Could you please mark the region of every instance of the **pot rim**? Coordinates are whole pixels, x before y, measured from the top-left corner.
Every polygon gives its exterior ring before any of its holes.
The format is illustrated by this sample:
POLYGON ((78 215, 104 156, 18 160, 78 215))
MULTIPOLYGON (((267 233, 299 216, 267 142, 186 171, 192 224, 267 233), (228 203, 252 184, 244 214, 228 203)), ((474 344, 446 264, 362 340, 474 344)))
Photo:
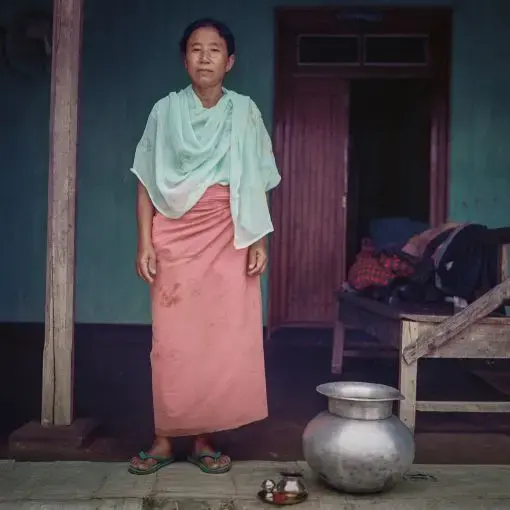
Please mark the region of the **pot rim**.
POLYGON ((338 381, 336 382, 325 383, 316 387, 316 391, 320 394, 325 396, 330 399, 348 401, 363 402, 367 403, 376 402, 387 402, 401 400, 405 398, 399 390, 390 386, 376 383, 371 383, 355 381, 338 381), (366 391, 371 390, 375 392, 379 392, 379 396, 365 396, 349 395, 348 387, 357 387, 366 391), (346 392, 342 393, 342 388, 346 392))

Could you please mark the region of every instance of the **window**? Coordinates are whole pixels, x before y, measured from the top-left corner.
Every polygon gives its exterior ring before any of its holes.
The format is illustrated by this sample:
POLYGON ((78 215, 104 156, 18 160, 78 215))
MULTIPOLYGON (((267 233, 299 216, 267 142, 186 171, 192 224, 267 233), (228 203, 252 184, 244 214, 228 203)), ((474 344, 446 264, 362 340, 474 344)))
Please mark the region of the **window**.
POLYGON ((360 65, 361 46, 359 37, 351 35, 300 35, 298 38, 298 65, 302 66, 325 65, 360 65))
POLYGON ((365 65, 376 66, 427 66, 429 57, 428 37, 423 35, 366 35, 364 38, 364 57, 363 62, 365 65))

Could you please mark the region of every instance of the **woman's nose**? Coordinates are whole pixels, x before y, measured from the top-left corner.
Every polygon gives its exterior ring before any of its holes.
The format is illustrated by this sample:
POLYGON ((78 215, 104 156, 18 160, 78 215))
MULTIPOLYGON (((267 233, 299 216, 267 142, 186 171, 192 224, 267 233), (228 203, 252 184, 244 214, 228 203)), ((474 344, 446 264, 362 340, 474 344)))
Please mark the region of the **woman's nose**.
POLYGON ((209 57, 208 52, 201 52, 200 57, 200 62, 203 63, 207 63, 209 61, 209 57))

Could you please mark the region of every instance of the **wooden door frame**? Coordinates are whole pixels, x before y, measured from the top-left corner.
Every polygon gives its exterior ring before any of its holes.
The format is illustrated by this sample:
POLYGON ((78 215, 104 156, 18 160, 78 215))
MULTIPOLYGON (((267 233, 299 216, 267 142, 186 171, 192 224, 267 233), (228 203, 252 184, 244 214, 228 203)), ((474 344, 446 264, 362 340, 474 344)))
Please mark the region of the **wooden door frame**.
MULTIPOLYGON (((280 7, 275 8, 275 27, 273 137, 277 159, 281 149, 275 136, 283 104, 282 99, 286 92, 286 84, 293 76, 308 75, 333 76, 346 79, 394 78, 429 78, 433 86, 430 152, 430 196, 429 219, 431 225, 436 226, 446 221, 448 214, 449 158, 450 96, 452 9, 439 7, 424 8, 418 7, 345 7, 321 6, 308 8, 280 7), (370 32, 391 33, 426 33, 430 35, 431 64, 427 68, 407 67, 389 68, 331 67, 298 68, 294 56, 288 52, 289 35, 300 33, 355 33, 360 30, 360 22, 338 20, 338 14, 354 10, 358 11, 362 10, 375 11, 383 14, 386 18, 384 27, 377 29, 370 28, 370 32)), ((279 193, 276 193, 272 201, 273 221, 277 231, 281 228, 282 218, 284 214, 279 203, 279 193)), ((271 330, 272 300, 275 289, 270 275, 269 280, 268 318, 268 330, 271 330)), ((272 242, 269 249, 272 255, 275 246, 272 242)), ((347 217, 345 213, 343 221, 345 232, 347 217)), ((346 183, 349 175, 346 170, 346 183)))

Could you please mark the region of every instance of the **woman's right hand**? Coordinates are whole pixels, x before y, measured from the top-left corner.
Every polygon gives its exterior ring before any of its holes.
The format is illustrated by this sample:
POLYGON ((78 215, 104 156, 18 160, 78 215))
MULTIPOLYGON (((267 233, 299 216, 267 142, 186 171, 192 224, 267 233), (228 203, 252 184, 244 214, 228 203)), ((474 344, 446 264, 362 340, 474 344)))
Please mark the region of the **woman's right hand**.
POLYGON ((137 255, 136 264, 136 270, 139 277, 149 284, 151 284, 154 282, 154 278, 156 274, 156 256, 155 251, 151 243, 147 243, 139 246, 137 255))

